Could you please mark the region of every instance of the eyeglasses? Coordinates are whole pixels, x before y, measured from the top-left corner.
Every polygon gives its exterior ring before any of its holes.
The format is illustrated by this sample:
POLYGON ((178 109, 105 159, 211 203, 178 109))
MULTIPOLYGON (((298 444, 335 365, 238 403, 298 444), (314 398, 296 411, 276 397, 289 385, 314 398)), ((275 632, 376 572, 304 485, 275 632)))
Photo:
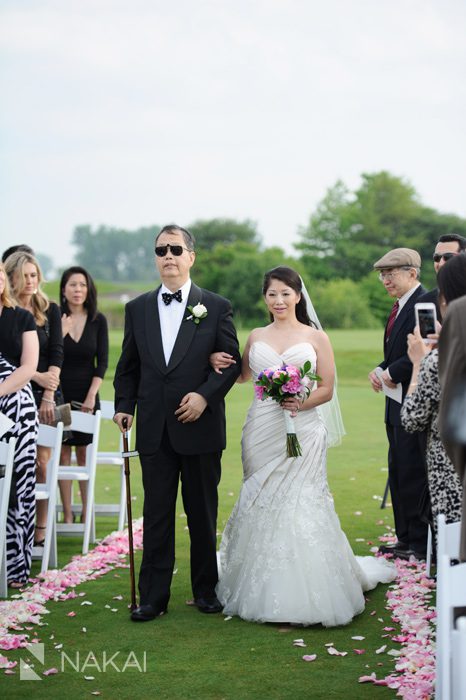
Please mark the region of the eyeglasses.
POLYGON ((382 282, 386 281, 390 281, 399 274, 401 270, 407 271, 413 268, 407 267, 398 268, 393 270, 389 272, 380 272, 378 276, 378 279, 382 282))
POLYGON ((184 249, 185 251, 192 252, 190 250, 180 245, 174 245, 166 244, 168 245, 156 246, 155 249, 155 254, 159 257, 166 257, 169 248, 173 256, 177 257, 182 255, 184 249))
POLYGON ((443 257, 444 262, 459 254, 458 252, 448 252, 443 254, 435 253, 433 255, 433 260, 435 263, 439 263, 442 259, 443 257))

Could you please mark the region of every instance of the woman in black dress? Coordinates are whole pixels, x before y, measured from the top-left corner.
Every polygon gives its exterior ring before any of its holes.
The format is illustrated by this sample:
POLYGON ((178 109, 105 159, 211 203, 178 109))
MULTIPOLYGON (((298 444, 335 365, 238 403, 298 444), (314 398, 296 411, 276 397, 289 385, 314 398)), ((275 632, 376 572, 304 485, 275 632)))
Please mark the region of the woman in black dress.
MULTIPOLYGON (((62 276, 60 286, 61 294, 62 328, 64 344, 64 359, 61 376, 61 383, 65 402, 76 402, 82 405, 80 410, 91 413, 100 407, 98 392, 108 365, 108 331, 106 318, 97 309, 97 291, 90 275, 83 267, 75 266, 66 270, 62 276)), ((84 466, 86 461, 86 447, 91 441, 92 436, 74 431, 71 436, 64 441, 61 454, 61 465, 71 465, 71 447, 75 445, 77 465, 84 466)), ((71 504, 72 481, 59 481, 64 514, 64 523, 71 523, 73 519, 71 504)), ((87 505, 87 482, 79 481, 82 504, 82 522, 85 521, 87 505)))
MULTIPOLYGON (((22 251, 18 251, 9 256, 4 264, 8 275, 12 293, 17 303, 32 314, 36 323, 39 342, 39 363, 31 383, 34 397, 39 413, 39 422, 52 425, 54 419, 54 410, 56 399, 60 400, 56 394, 59 384, 60 372, 63 360, 63 344, 60 308, 54 303, 49 301, 41 288, 43 278, 39 263, 33 254, 22 251)), ((48 505, 46 500, 39 500, 36 505, 36 529, 34 545, 44 544, 48 505)), ((51 455, 51 447, 37 446, 37 464, 36 477, 37 483, 45 483, 47 465, 51 455)))
POLYGON ((0 410, 14 421, 14 426, 3 438, 16 437, 16 442, 12 490, 7 519, 7 579, 10 586, 17 588, 27 582, 30 572, 34 534, 36 445, 38 424, 36 407, 29 382, 36 370, 39 353, 39 345, 34 318, 29 312, 16 305, 9 293, 8 280, 4 265, 0 262, 0 410))

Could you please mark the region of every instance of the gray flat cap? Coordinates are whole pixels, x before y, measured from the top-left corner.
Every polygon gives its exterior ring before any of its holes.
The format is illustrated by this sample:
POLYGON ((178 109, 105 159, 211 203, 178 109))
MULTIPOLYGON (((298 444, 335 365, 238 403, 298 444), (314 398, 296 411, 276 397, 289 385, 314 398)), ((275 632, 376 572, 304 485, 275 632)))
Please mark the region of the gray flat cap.
POLYGON ((406 248, 397 248, 388 252, 373 265, 374 269, 394 268, 407 266, 419 268, 421 267, 421 258, 418 252, 412 249, 406 248))

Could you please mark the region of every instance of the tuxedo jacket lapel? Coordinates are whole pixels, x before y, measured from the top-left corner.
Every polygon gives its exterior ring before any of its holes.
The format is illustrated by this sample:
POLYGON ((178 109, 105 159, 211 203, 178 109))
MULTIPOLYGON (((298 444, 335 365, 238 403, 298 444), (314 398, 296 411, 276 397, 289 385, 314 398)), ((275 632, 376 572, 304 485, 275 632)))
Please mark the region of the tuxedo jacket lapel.
POLYGON ((386 352, 387 358, 391 350, 395 345, 397 336, 403 327, 407 315, 411 313, 419 295, 423 292, 422 286, 419 286, 411 296, 401 310, 398 315, 393 326, 389 339, 387 343, 386 352))
POLYGON ((186 306, 186 309, 168 364, 167 371, 172 371, 181 361, 184 357, 195 334, 197 326, 192 319, 186 320, 191 315, 187 308, 189 306, 193 306, 202 301, 202 290, 192 283, 186 306))
POLYGON ((156 364, 162 372, 166 372, 167 367, 165 361, 161 336, 160 321, 157 296, 161 287, 149 293, 146 298, 145 311, 145 322, 147 334, 146 334, 149 350, 156 364))

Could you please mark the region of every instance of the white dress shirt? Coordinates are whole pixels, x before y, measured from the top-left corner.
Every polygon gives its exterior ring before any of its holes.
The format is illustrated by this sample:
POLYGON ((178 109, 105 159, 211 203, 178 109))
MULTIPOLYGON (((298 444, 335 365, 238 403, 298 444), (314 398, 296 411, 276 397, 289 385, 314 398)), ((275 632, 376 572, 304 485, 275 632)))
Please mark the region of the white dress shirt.
MULTIPOLYGON (((403 307, 407 302, 412 295, 418 288, 421 284, 419 283, 407 292, 401 297, 397 300, 399 305, 399 306, 396 318, 398 318, 399 314, 403 307)), ((391 380, 391 376, 388 367, 386 371, 391 380)))
POLYGON ((417 285, 412 288, 401 297, 398 300, 399 306, 397 316, 397 318, 399 314, 403 307, 418 288, 420 286, 420 282, 417 285))
POLYGON ((162 293, 171 293, 171 291, 162 283, 158 296, 158 306, 162 341, 165 361, 168 366, 169 361, 185 312, 187 301, 191 286, 191 281, 189 278, 186 283, 180 288, 182 293, 182 299, 181 303, 173 299, 169 305, 165 304, 162 297, 162 293))

